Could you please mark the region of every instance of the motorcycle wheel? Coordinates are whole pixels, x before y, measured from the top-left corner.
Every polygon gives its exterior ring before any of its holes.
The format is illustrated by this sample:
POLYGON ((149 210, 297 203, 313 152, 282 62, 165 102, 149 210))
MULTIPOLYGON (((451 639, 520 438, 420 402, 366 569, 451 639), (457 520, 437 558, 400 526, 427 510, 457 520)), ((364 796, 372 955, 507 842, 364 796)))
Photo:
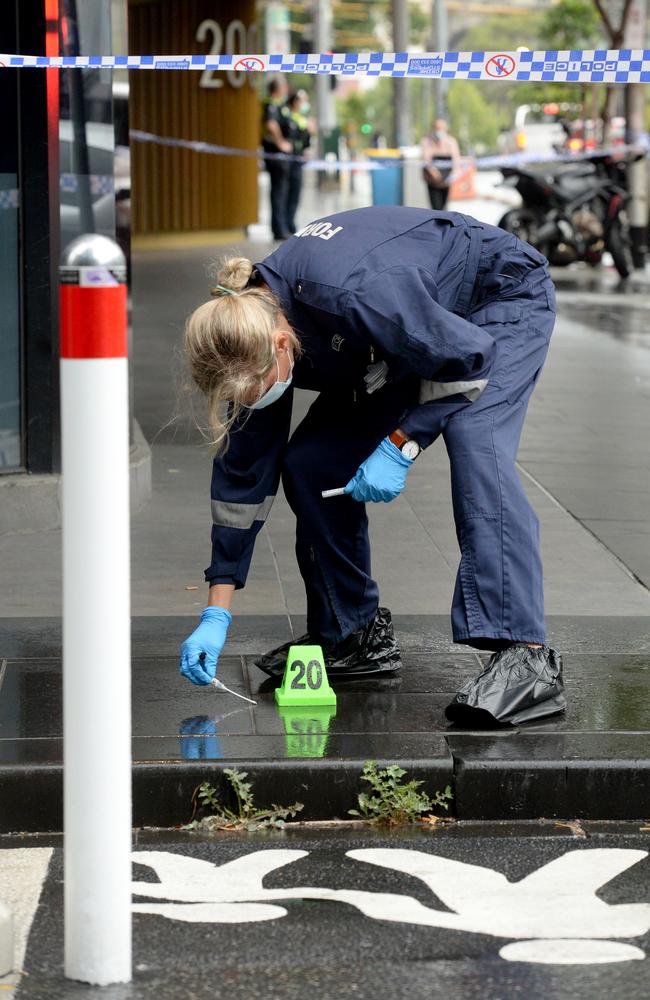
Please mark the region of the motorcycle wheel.
POLYGON ((631 263, 631 253, 627 236, 620 217, 617 216, 610 224, 606 232, 606 246, 612 257, 615 267, 622 279, 628 278, 631 273, 632 268, 631 263))
POLYGON ((536 235, 539 228, 539 220, 536 214, 531 210, 524 208, 511 209, 503 215, 498 224, 499 227, 517 236, 518 238, 535 246, 536 235))

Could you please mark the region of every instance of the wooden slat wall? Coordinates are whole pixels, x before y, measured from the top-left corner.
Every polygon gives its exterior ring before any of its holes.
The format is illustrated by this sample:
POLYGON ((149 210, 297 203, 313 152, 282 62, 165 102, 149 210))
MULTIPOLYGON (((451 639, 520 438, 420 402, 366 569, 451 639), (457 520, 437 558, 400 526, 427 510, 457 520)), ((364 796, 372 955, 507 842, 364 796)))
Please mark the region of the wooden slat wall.
MULTIPOLYGON (((132 186, 132 229, 137 234, 236 227, 257 221, 257 159, 219 156, 135 142, 131 144, 132 186)), ((259 99, 247 80, 239 90, 230 86, 225 74, 218 74, 225 83, 219 90, 199 87, 201 71, 160 71, 140 70, 130 72, 130 126, 134 128, 164 136, 199 140, 253 150, 259 145, 259 99)), ((225 36, 226 26, 235 18, 248 26, 255 20, 254 0, 131 0, 129 7, 129 49, 132 54, 208 54, 210 38, 203 44, 194 40, 198 26, 206 17, 218 21, 225 36)))

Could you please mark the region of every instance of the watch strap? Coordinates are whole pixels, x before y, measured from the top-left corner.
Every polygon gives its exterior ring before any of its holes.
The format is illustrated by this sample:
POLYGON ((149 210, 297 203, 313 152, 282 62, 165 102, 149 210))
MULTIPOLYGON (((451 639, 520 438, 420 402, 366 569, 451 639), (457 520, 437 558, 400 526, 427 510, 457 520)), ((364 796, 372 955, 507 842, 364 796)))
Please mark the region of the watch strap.
POLYGON ((400 429, 398 428, 389 435, 389 441, 394 444, 397 448, 401 450, 402 446, 409 440, 408 436, 400 429))

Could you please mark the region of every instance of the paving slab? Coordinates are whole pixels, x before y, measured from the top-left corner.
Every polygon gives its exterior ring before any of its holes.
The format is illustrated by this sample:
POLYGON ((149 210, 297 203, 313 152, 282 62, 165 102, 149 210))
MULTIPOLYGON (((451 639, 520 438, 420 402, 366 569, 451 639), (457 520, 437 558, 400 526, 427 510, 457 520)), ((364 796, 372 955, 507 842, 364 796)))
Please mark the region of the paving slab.
MULTIPOLYGON (((643 617, 559 617, 548 620, 552 642, 564 652, 568 708, 566 714, 518 727, 485 732, 461 730, 448 725, 443 712, 456 689, 479 671, 487 655, 451 644, 446 616, 409 615, 396 617, 396 630, 403 649, 404 670, 400 678, 335 683, 338 701, 335 710, 277 710, 273 683, 254 666, 255 653, 298 632, 304 623, 277 615, 240 618, 231 652, 222 657, 220 675, 229 687, 258 703, 253 707, 228 695, 190 685, 178 674, 177 641, 187 622, 183 616, 133 619, 133 732, 134 820, 137 825, 172 825, 186 820, 193 789, 204 779, 222 786, 225 769, 234 765, 248 771, 269 800, 304 803, 308 818, 344 817, 355 804, 364 761, 397 762, 434 791, 450 783, 455 791, 454 811, 461 817, 482 818, 580 815, 593 818, 641 818, 650 812, 650 698, 650 619, 643 617)), ((0 795, 4 804, 0 830, 60 830, 62 773, 62 685, 60 635, 51 620, 3 620, 0 651, 10 656, 3 663, 0 691, 0 795)))

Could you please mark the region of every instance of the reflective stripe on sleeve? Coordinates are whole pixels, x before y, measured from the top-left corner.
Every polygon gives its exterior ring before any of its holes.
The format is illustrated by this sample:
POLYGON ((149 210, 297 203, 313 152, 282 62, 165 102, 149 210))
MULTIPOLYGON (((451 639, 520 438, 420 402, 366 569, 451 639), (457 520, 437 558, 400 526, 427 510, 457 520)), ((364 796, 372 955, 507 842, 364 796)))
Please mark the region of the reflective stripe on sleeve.
POLYGON ((422 379, 420 385, 419 403, 424 403, 444 398, 453 395, 462 394, 473 403, 481 395, 488 383, 488 379, 482 379, 470 381, 440 382, 422 379))
POLYGON ((218 526, 245 530, 250 529, 255 521, 265 521, 271 509, 275 496, 267 496, 260 504, 239 503, 219 500, 212 500, 212 519, 214 524, 218 526))

